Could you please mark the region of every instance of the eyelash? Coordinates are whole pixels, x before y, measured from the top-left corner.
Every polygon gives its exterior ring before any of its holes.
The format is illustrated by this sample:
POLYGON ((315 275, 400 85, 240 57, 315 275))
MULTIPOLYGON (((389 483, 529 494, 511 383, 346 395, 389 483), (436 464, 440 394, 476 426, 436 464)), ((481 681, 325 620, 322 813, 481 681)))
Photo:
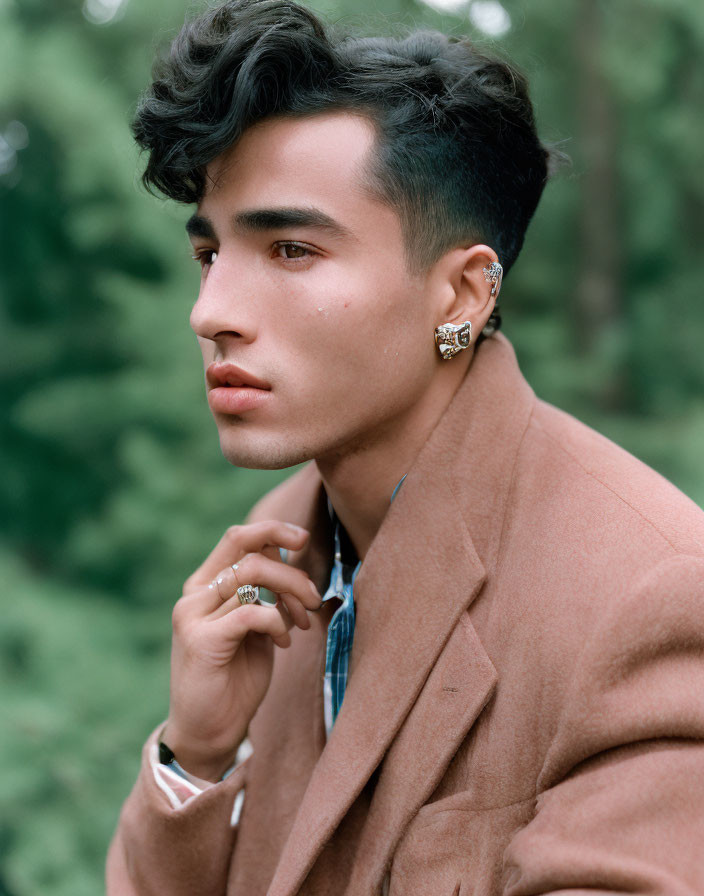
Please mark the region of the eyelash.
MULTIPOLYGON (((299 264, 318 254, 307 245, 293 241, 282 241, 274 244, 273 249, 278 250, 284 247, 294 247, 302 250, 307 254, 294 258, 287 258, 279 255, 278 257, 294 265, 299 264)), ((194 260, 198 261, 203 269, 212 265, 217 257, 217 250, 211 249, 205 249, 195 253, 191 256, 194 260)))
POLYGON ((210 266, 214 261, 213 257, 210 261, 206 261, 207 256, 213 256, 217 257, 217 251, 212 249, 204 249, 192 255, 192 258, 200 263, 202 269, 210 266))

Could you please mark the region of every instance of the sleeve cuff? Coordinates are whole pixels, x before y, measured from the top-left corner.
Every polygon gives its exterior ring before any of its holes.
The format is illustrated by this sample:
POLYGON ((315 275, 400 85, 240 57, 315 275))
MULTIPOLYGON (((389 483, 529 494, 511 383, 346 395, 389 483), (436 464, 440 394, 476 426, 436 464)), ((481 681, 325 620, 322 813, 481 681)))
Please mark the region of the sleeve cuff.
MULTIPOLYGON (((207 790, 218 785, 213 782, 198 778, 181 769, 180 773, 175 771, 170 767, 159 762, 159 753, 158 738, 149 745, 149 762, 157 785, 167 798, 172 808, 178 809, 207 790)), ((231 774, 251 756, 253 751, 250 741, 246 737, 238 749, 234 765, 223 775, 223 780, 231 774)), ((244 787, 238 791, 235 799, 230 824, 234 828, 238 823, 244 799, 244 787)))

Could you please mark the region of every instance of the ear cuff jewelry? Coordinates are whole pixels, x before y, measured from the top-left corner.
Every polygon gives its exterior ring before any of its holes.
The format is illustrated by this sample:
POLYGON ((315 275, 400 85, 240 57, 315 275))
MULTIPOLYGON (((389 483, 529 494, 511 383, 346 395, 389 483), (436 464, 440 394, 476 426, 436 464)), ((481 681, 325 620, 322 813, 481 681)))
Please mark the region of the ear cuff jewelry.
POLYGON ((493 285, 490 294, 492 298, 497 298, 502 285, 503 269, 502 265, 497 262, 493 262, 487 267, 483 268, 484 277, 486 282, 491 282, 493 285))
MULTIPOLYGON (((472 325, 470 321, 466 321, 461 324, 457 325, 448 322, 437 327, 434 333, 436 345, 443 359, 448 360, 465 349, 471 344, 472 336, 472 325)), ((502 283, 503 269, 501 263, 493 262, 487 267, 483 268, 483 272, 486 282, 492 282, 491 297, 497 299, 502 283)), ((498 311, 496 304, 493 317, 498 311)), ((494 327, 490 332, 494 332, 494 327)))

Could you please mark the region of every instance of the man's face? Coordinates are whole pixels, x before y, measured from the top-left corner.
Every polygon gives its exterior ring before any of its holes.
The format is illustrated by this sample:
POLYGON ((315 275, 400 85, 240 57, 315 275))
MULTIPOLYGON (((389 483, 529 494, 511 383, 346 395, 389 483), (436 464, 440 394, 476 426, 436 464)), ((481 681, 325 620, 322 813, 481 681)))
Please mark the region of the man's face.
POLYGON ((235 146, 208 166, 208 190, 187 228, 203 267, 200 292, 190 318, 203 353, 211 409, 218 427, 222 452, 231 463, 244 467, 273 469, 358 451, 401 430, 403 420, 429 386, 438 364, 433 343, 434 313, 424 294, 425 279, 408 272, 398 214, 362 188, 362 170, 375 140, 374 128, 364 117, 338 112, 302 118, 272 118, 249 129, 235 146), (265 392, 237 388, 237 384, 214 388, 217 375, 229 361, 267 387, 265 392))

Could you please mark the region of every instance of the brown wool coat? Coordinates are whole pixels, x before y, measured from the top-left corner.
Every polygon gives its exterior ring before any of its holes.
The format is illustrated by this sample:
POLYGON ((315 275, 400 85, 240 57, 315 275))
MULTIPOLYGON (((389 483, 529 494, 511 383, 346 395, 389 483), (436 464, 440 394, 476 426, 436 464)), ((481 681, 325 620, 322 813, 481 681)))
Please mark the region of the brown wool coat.
MULTIPOLYGON (((326 745, 323 717, 322 680, 328 605, 315 616, 310 631, 296 630, 291 648, 277 651, 272 685, 250 729, 254 755, 227 780, 177 810, 170 809, 146 762, 124 807, 107 864, 110 896, 294 896, 519 896, 621 893, 673 896, 704 895, 704 514, 672 485, 621 449, 564 413, 538 400, 521 375, 509 340, 499 334, 480 345, 464 383, 408 473, 365 559, 355 584, 357 619, 348 686, 340 714, 326 745), (246 795, 239 827, 228 826, 235 794, 246 783, 246 795)), ((324 591, 331 566, 331 532, 319 475, 311 464, 263 499, 253 516, 288 520, 312 528, 311 542, 296 560, 324 591)))

